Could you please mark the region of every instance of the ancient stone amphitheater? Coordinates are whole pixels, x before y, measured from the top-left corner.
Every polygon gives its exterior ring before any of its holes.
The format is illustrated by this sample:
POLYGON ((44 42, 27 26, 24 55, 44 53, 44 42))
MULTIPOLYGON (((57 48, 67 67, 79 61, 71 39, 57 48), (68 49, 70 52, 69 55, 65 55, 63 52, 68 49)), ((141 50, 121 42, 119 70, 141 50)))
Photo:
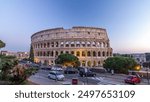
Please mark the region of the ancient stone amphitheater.
POLYGON ((84 27, 76 26, 78 27, 73 27, 70 29, 57 28, 49 29, 44 30, 37 32, 31 36, 31 44, 32 44, 35 56, 35 61, 38 62, 45 63, 50 65, 52 64, 54 65, 55 64, 55 60, 59 54, 66 53, 72 54, 78 57, 81 63, 81 66, 93 67, 98 66, 102 66, 105 59, 112 56, 112 49, 110 46, 109 39, 107 34, 106 29, 94 27, 84 27))

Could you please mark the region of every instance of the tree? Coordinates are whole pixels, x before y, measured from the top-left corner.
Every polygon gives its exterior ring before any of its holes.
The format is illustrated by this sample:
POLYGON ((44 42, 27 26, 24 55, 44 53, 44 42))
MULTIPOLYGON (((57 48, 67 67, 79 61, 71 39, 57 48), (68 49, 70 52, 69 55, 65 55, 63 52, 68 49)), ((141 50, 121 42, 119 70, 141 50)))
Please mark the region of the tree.
POLYGON ((56 64, 59 64, 67 66, 71 66, 76 67, 80 66, 80 64, 79 59, 75 56, 71 54, 60 54, 56 60, 55 61, 56 64))
POLYGON ((6 45, 1 39, 0 41, 0 48, 2 48, 6 46, 6 45))
POLYGON ((30 53, 29 60, 32 62, 34 62, 34 53, 32 45, 30 47, 30 53))
POLYGON ((138 65, 134 59, 128 57, 116 56, 117 57, 113 57, 107 58, 104 62, 104 63, 103 67, 107 69, 105 70, 111 71, 109 70, 113 70, 118 73, 128 73, 128 70, 137 70, 136 67, 138 65))

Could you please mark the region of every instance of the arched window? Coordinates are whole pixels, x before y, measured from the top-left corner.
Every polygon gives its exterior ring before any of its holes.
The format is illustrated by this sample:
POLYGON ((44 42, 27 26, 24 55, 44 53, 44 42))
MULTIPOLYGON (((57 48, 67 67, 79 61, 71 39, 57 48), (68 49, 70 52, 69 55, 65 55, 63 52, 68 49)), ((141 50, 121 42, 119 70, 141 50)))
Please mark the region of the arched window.
POLYGON ((71 51, 71 54, 74 55, 74 51, 71 51))
POLYGON ((47 53, 43 52, 43 56, 46 56, 46 54, 47 53))
POLYGON ((85 42, 83 40, 81 43, 84 48, 85 46, 85 42))
POLYGON ((82 62, 82 66, 85 66, 86 65, 86 61, 83 60, 82 62))
POLYGON ((97 61, 93 61, 93 67, 95 67, 97 63, 95 62, 97 61))
POLYGON ((50 47, 50 43, 48 41, 47 46, 48 47, 50 47))
POLYGON ((98 41, 97 43, 97 47, 100 47, 100 43, 98 41))
POLYGON ((112 52, 110 52, 110 56, 112 56, 112 52))
POLYGON ((40 53, 40 56, 42 56, 42 50, 40 53))
POLYGON ((51 47, 54 47, 54 42, 51 42, 51 47))
POLYGON ((37 56, 40 56, 40 53, 38 51, 37 56))
POLYGON ((87 42, 87 47, 90 47, 91 45, 91 43, 89 42, 87 42))
POLYGON ((63 51, 62 51, 59 53, 63 54, 63 51))
POLYGON ((68 46, 69 48, 69 42, 68 41, 65 43, 67 48, 68 46))
POLYGON ((99 50, 98 54, 99 58, 101 56, 101 52, 99 50))
POLYGON ((94 42, 92 42, 92 46, 95 47, 96 45, 96 43, 94 42))
POLYGON ((50 51, 47 51, 47 56, 49 56, 50 55, 50 51))
POLYGON ((80 47, 80 42, 78 40, 76 43, 76 47, 80 47))
POLYGON ((80 52, 78 50, 76 53, 76 56, 80 57, 78 56, 80 56, 80 52))
POLYGON ((62 47, 64 47, 64 42, 61 42, 60 45, 62 47))
POLYGON ((54 52, 52 50, 51 52, 51 56, 53 57, 54 56, 54 52))
POLYGON ((109 52, 107 50, 107 56, 109 56, 109 52))
POLYGON ((75 46, 75 42, 72 41, 71 43, 71 47, 74 47, 75 46))
POLYGON ((44 43, 44 48, 46 48, 46 43, 44 43))
POLYGON ((64 53, 69 54, 69 51, 67 51, 64 53))
POLYGON ((91 57, 91 52, 89 50, 87 53, 88 58, 90 55, 91 57))
POLYGON ((91 66, 91 61, 88 61, 87 64, 90 68, 91 66))
POLYGON ((82 56, 85 57, 86 55, 85 51, 82 51, 82 56))
POLYGON ((60 46, 59 45, 57 41, 56 43, 56 47, 60 46))
POLYGON ((105 56, 105 52, 103 50, 102 54, 104 58, 105 56))
POLYGON ((58 56, 58 51, 57 52, 56 50, 55 55, 58 56))
POLYGON ((93 56, 96 57, 96 53, 97 52, 93 51, 93 56))

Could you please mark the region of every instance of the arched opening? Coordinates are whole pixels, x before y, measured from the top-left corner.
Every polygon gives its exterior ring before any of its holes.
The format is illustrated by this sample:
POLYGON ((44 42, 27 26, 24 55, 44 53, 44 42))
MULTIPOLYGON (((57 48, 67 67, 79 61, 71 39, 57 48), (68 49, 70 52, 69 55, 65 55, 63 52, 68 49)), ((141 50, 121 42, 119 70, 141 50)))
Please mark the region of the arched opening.
POLYGON ((85 57, 86 55, 85 51, 82 51, 82 57, 85 57))
POLYGON ((88 67, 91 67, 91 61, 88 61, 87 64, 88 67))
POLYGON ((58 56, 58 51, 57 52, 56 50, 55 55, 58 56))
POLYGON ((62 47, 64 47, 64 42, 61 42, 60 45, 62 47))
POLYGON ((98 54, 99 58, 101 56, 101 52, 99 50, 98 54))
POLYGON ((80 42, 78 40, 76 43, 76 47, 80 47, 80 42))
POLYGON ((91 57, 91 52, 89 50, 87 53, 88 58, 90 55, 91 57))
POLYGON ((71 51, 71 54, 74 55, 74 51, 71 51))
POLYGON ((82 66, 86 66, 86 61, 83 60, 82 62, 82 66))
POLYGON ((76 56, 80 57, 78 56, 80 56, 80 52, 78 51, 77 50, 76 56))
POLYGON ((87 47, 90 47, 91 45, 91 43, 89 42, 87 42, 87 47))
POLYGON ((75 43, 73 42, 71 42, 71 47, 75 47, 75 43))
POLYGON ((93 51, 93 57, 96 57, 96 53, 97 52, 93 51))
POLYGON ((85 47, 85 43, 86 42, 82 41, 82 47, 85 47))
POLYGON ((102 54, 104 58, 105 56, 105 52, 103 50, 102 54))
POLYGON ((68 41, 65 43, 67 48, 68 46, 69 48, 69 42, 68 41))
POLYGON ((96 61, 93 61, 93 67, 97 66, 96 65, 96 61))

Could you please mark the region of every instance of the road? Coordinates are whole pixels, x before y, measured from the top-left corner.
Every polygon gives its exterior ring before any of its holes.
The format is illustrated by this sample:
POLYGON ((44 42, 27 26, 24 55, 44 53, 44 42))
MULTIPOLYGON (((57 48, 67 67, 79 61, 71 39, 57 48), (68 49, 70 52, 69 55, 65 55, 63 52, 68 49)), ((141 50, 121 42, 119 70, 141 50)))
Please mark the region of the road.
MULTIPOLYGON (((51 79, 50 80, 47 76, 49 72, 49 70, 39 70, 36 74, 31 76, 28 80, 38 84, 41 85, 56 85, 71 84, 72 78, 77 78, 79 81, 79 85, 85 85, 83 84, 88 85, 86 84, 91 85, 126 85, 126 83, 124 83, 124 79, 128 76, 127 75, 121 74, 116 74, 112 75, 108 73, 97 73, 95 77, 81 77, 77 74, 64 74, 65 76, 65 80, 63 81, 58 81, 51 79)), ((138 85, 146 85, 147 83, 147 81, 145 80, 143 81, 138 85)))

